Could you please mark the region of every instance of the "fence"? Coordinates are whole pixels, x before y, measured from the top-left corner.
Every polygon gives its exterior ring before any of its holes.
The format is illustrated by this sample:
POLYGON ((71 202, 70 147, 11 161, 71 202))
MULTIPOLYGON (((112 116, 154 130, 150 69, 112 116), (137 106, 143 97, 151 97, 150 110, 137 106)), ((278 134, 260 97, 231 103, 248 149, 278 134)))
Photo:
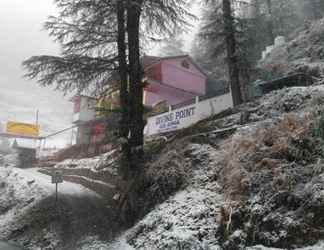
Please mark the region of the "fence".
POLYGON ((169 112, 154 116, 148 118, 147 124, 144 132, 146 136, 173 131, 187 127, 197 122, 219 113, 229 108, 233 107, 233 104, 231 92, 204 100, 200 101, 198 96, 193 103, 176 109, 171 109, 175 107, 170 107, 169 112))

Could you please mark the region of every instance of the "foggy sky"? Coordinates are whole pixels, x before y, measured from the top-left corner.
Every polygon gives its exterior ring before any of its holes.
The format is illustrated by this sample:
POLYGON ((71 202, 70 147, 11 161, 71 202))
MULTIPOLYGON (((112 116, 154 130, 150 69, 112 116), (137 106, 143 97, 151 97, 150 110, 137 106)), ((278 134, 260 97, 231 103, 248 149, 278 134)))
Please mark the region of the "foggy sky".
POLYGON ((3 125, 7 120, 16 120, 24 122, 35 122, 35 111, 39 108, 40 116, 40 124, 45 134, 65 128, 71 124, 72 106, 70 102, 60 93, 48 88, 39 87, 35 81, 31 81, 23 78, 24 72, 21 65, 22 61, 34 55, 49 54, 58 54, 58 47, 43 29, 43 24, 48 16, 55 13, 55 8, 52 0, 0 0, 0 103, 0 121, 3 125))
MULTIPOLYGON (((0 124, 4 125, 7 120, 14 120, 24 122, 34 122, 36 110, 40 111, 40 124, 44 135, 63 129, 71 125, 72 115, 72 104, 59 92, 54 91, 50 88, 39 87, 35 81, 28 80, 23 78, 24 71, 21 65, 22 61, 32 56, 48 54, 53 55, 58 54, 59 50, 58 45, 54 43, 43 28, 43 24, 49 15, 55 14, 55 6, 52 0, 0 0, 0 124)), ((184 36, 186 50, 189 50, 189 44, 193 37, 192 31, 184 36)), ((59 142, 60 146, 64 146, 67 142, 61 140, 68 140, 69 134, 65 134, 59 142)), ((155 53, 154 48, 151 53, 155 53)))

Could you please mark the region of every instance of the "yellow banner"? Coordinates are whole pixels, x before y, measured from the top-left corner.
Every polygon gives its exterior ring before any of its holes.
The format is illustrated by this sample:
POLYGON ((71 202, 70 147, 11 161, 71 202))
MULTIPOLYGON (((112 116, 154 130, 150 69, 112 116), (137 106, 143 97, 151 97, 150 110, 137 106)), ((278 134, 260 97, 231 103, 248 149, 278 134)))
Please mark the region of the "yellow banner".
POLYGON ((16 135, 33 136, 38 137, 40 132, 40 128, 39 125, 33 124, 23 123, 10 121, 8 122, 7 123, 7 133, 16 134, 16 135))

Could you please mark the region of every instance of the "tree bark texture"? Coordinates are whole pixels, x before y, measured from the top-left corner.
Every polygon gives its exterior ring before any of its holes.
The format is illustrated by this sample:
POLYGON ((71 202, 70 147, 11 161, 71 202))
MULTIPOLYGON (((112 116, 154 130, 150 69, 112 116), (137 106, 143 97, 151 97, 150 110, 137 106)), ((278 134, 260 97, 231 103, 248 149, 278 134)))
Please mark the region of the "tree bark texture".
POLYGON ((144 129, 145 123, 143 117, 144 113, 143 98, 143 84, 142 82, 143 72, 140 60, 140 50, 139 33, 140 25, 141 7, 144 0, 134 0, 129 2, 127 12, 127 24, 128 40, 129 52, 128 56, 129 66, 129 81, 130 103, 130 118, 131 122, 130 137, 130 143, 132 154, 131 170, 135 175, 141 172, 141 167, 143 163, 144 153, 143 149, 144 139, 144 129))
POLYGON ((119 130, 120 136, 123 140, 122 141, 122 150, 123 160, 121 164, 121 174, 123 178, 127 178, 129 171, 129 163, 131 160, 131 153, 128 138, 130 131, 129 127, 130 121, 129 103, 128 82, 128 73, 127 56, 126 49, 127 51, 126 40, 126 22, 125 18, 126 10, 124 0, 117 0, 117 9, 118 31, 117 37, 118 49, 118 61, 119 65, 118 69, 120 81, 119 83, 120 97, 121 117, 119 130))
POLYGON ((272 7, 272 0, 267 0, 267 6, 269 18, 268 23, 268 31, 269 41, 270 39, 269 45, 272 45, 274 42, 275 37, 273 28, 273 24, 272 7))
POLYGON ((232 11, 231 0, 223 0, 223 16, 225 28, 225 32, 227 52, 227 56, 229 71, 230 84, 232 93, 233 102, 235 106, 240 104, 243 102, 240 84, 239 70, 238 63, 236 47, 236 42, 234 24, 234 19, 232 15, 232 11))

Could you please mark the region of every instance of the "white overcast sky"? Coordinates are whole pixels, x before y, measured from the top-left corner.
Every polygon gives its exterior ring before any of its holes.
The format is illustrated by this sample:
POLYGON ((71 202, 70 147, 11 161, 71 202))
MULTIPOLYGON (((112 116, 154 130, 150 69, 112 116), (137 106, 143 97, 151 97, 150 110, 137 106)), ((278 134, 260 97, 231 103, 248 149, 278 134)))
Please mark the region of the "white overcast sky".
MULTIPOLYGON (((23 78, 24 72, 21 65, 22 61, 34 55, 51 54, 58 54, 58 46, 51 39, 43 28, 43 24, 49 15, 55 14, 55 6, 52 0, 0 0, 0 104, 0 123, 5 124, 7 120, 15 120, 25 122, 34 122, 37 108, 40 113, 40 123, 44 135, 62 129, 71 125, 72 109, 72 104, 60 93, 48 88, 39 87, 35 81, 28 80, 23 78)), ((187 42, 186 47, 194 34, 188 34, 184 37, 187 42)), ((66 142, 60 141, 60 146, 66 142)), ((64 137, 67 141, 68 134, 64 137)))
MULTIPOLYGON (((0 103, 0 121, 3 125, 8 120, 15 120, 25 122, 35 122, 35 111, 39 108, 40 116, 40 124, 45 134, 65 128, 71 124, 71 120, 72 106, 62 94, 49 88, 43 88, 38 86, 35 81, 26 80, 23 77, 24 72, 21 66, 22 61, 34 55, 49 54, 57 54, 58 48, 51 40, 42 26, 47 17, 55 12, 55 8, 52 0, 0 0, 0 103)), ((60 146, 66 142, 60 141, 60 146)))

